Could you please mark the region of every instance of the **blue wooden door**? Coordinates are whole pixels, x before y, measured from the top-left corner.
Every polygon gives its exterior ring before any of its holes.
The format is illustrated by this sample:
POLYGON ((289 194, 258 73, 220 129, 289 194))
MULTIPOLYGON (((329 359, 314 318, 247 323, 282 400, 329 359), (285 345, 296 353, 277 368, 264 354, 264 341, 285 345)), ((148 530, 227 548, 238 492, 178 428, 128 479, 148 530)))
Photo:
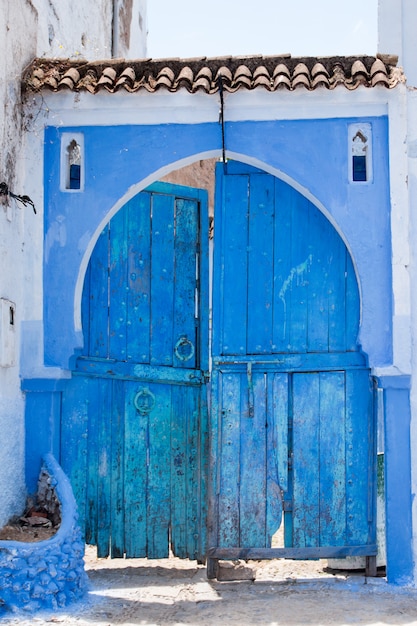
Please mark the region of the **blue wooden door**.
POLYGON ((85 280, 82 309, 85 344, 63 398, 62 417, 62 464, 72 481, 87 542, 98 546, 98 556, 163 558, 168 556, 170 547, 177 557, 204 559, 206 545, 206 491, 207 431, 205 382, 208 364, 207 227, 207 201, 205 192, 159 183, 140 193, 113 217, 101 234, 92 255, 85 280))
POLYGON ((213 350, 211 458, 213 479, 211 483, 209 554, 213 561, 218 558, 313 557, 356 554, 375 555, 374 476, 375 472, 373 396, 372 382, 366 361, 357 344, 359 320, 359 295, 354 269, 347 248, 331 224, 316 207, 287 184, 266 173, 237 163, 218 164, 214 237, 213 350), (282 523, 286 545, 271 550, 271 539, 282 523))

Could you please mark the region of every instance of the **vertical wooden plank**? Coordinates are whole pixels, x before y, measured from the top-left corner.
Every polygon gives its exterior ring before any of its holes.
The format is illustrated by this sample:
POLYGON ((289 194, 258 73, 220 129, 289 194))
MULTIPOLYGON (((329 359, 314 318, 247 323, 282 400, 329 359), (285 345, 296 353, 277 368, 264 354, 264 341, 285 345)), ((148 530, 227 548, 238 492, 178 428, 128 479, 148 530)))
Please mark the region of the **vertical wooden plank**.
POLYGON ((97 434, 98 445, 97 449, 98 457, 97 512, 97 554, 99 558, 105 557, 109 556, 110 550, 111 525, 112 517, 111 486, 111 423, 112 401, 112 381, 107 379, 98 379, 98 384, 97 405, 91 408, 90 416, 94 412, 98 412, 97 427, 98 427, 97 434))
POLYGON ((169 530, 171 515, 171 502, 170 491, 171 485, 170 456, 171 397, 172 385, 155 384, 148 386, 150 392, 155 396, 155 405, 149 416, 149 450, 148 487, 147 499, 148 507, 147 539, 148 553, 148 558, 166 558, 169 554, 169 530))
MULTIPOLYGON (((125 506, 130 504, 125 502, 124 485, 124 432, 125 428, 124 395, 124 381, 114 380, 112 386, 111 436, 111 483, 110 487, 111 491, 111 558, 119 558, 123 557, 125 551, 124 538, 125 534, 124 523, 124 514, 125 506)), ((130 481, 130 476, 126 476, 126 482, 130 481)))
POLYGON ((101 383, 100 379, 88 379, 87 391, 88 415, 88 438, 87 469, 85 478, 86 482, 86 542, 93 545, 97 545, 98 513, 98 495, 99 473, 99 438, 98 436, 101 416, 101 412, 97 408, 100 404, 100 387, 101 383))
POLYGON ((109 253, 110 261, 109 286, 110 293, 109 338, 109 357, 123 361, 127 360, 126 345, 128 284, 127 281, 127 223, 128 213, 125 207, 116 214, 112 219, 110 223, 110 249, 109 253))
POLYGON ((152 194, 152 262, 151 285, 152 318, 151 323, 151 364, 158 365, 172 365, 173 359, 173 320, 174 276, 174 197, 158 194, 152 194))
POLYGON ((267 402, 268 406, 267 417, 267 482, 266 515, 267 546, 270 546, 272 537, 281 525, 283 512, 282 499, 282 493, 288 490, 288 373, 268 374, 267 385, 267 402))
MULTIPOLYGON (((208 403, 208 397, 209 389, 208 385, 203 385, 198 394, 199 411, 198 436, 198 477, 196 483, 196 489, 198 496, 198 513, 199 535, 197 561, 204 562, 208 546, 208 525, 209 521, 208 514, 209 492, 209 478, 210 474, 209 467, 209 447, 210 443, 208 430, 209 426, 208 403)), ((215 480, 215 471, 213 477, 215 480)), ((212 432, 215 433, 214 427, 212 432)))
POLYGON ((240 545, 246 547, 267 547, 266 530, 266 506, 267 501, 266 486, 266 439, 267 407, 266 378, 263 372, 256 371, 252 373, 252 381, 245 380, 245 376, 241 374, 241 403, 240 472, 240 545), (248 384, 253 386, 253 418, 248 408, 248 384))
POLYGON ((187 477, 189 462, 188 431, 188 425, 190 418, 190 402, 188 388, 180 386, 172 386, 171 445, 171 457, 170 461, 171 481, 171 544, 174 555, 180 558, 187 558, 187 537, 189 530, 187 526, 187 509, 191 495, 188 491, 188 482, 187 477))
POLYGON ((290 273, 286 280, 287 290, 291 291, 290 336, 290 352, 305 352, 307 348, 308 305, 308 293, 310 270, 313 260, 312 251, 308 245, 309 239, 308 200, 297 193, 294 197, 292 212, 291 266, 290 273))
POLYGON ((107 225, 99 236, 90 260, 90 321, 89 325, 90 329, 90 355, 104 358, 108 357, 109 347, 109 308, 108 304, 109 290, 108 282, 109 276, 109 226, 107 225))
POLYGON ((68 475, 78 507, 79 523, 84 535, 86 522, 88 518, 87 505, 87 488, 86 479, 87 471, 88 435, 88 393, 89 381, 82 377, 74 376, 67 384, 62 397, 60 460, 64 472, 68 475))
POLYGON ((368 490, 373 488, 372 484, 375 480, 374 471, 370 471, 369 450, 372 444, 370 435, 374 429, 372 410, 372 390, 370 384, 369 370, 352 370, 346 372, 346 478, 347 524, 346 536, 348 545, 357 545, 366 544, 369 540, 369 530, 374 525, 369 523, 370 513, 369 509, 368 490))
POLYGON ((132 360, 138 363, 148 364, 150 360, 150 308, 151 304, 150 291, 151 263, 150 236, 151 226, 151 196, 149 192, 144 191, 131 200, 128 206, 128 254, 128 264, 127 275, 128 285, 127 300, 128 304, 127 313, 127 361, 132 360))
POLYGON ((276 461, 278 482, 282 490, 286 491, 288 487, 288 421, 289 401, 288 394, 289 394, 288 381, 289 377, 288 373, 274 373, 272 382, 273 388, 272 425, 272 438, 273 446, 276 451, 275 455, 276 461))
POLYGON ((346 250, 346 306, 346 317, 345 321, 346 335, 346 344, 344 349, 348 351, 353 351, 358 349, 358 345, 357 341, 359 328, 360 313, 360 302, 358 285, 354 268, 349 252, 346 250))
POLYGON ((293 461, 294 453, 293 419, 294 379, 294 374, 290 373, 288 379, 288 463, 288 477, 287 488, 284 493, 284 500, 283 504, 284 512, 284 543, 285 547, 291 547, 294 545, 293 538, 293 508, 294 482, 293 461))
MULTIPOLYGON (((346 256, 347 252, 346 247, 337 232, 333 228, 329 228, 329 251, 328 255, 329 261, 329 275, 327 283, 329 306, 329 352, 341 352, 345 350, 346 342, 346 256)), ((357 317, 359 317, 359 310, 357 309, 357 317)))
POLYGON ((222 416, 221 412, 222 408, 222 376, 218 368, 213 368, 211 375, 210 392, 210 417, 208 421, 208 489, 207 493, 208 497, 207 514, 207 548, 214 547, 219 545, 219 533, 220 505, 219 501, 221 473, 221 436, 222 416))
POLYGON ((187 556, 191 559, 197 559, 200 552, 199 546, 200 542, 199 503, 199 479, 200 481, 198 456, 199 452, 198 429, 198 425, 200 416, 199 389, 190 387, 186 392, 187 397, 188 413, 186 437, 187 441, 186 449, 187 453, 186 478, 186 482, 187 504, 186 508, 187 538, 187 556))
POLYGON ((311 373, 304 374, 294 374, 293 379, 293 543, 294 547, 311 547, 319 545, 320 520, 319 515, 319 468, 318 464, 319 452, 319 405, 320 391, 319 374, 311 373))
POLYGON ((220 465, 219 471, 220 479, 218 503, 219 509, 219 523, 218 546, 223 547, 236 547, 240 545, 239 538, 240 516, 239 485, 240 477, 239 473, 240 463, 240 424, 241 402, 241 375, 235 372, 222 374, 220 409, 221 429, 221 439, 219 459, 220 465))
POLYGON ((272 352, 288 352, 290 341, 291 312, 292 292, 291 287, 292 277, 291 252, 292 224, 293 212, 291 208, 293 203, 294 191, 286 184, 276 178, 275 183, 275 213, 274 236, 274 273, 273 322, 273 337, 272 352))
POLYGON ((147 556, 147 500, 146 496, 148 488, 148 415, 139 413, 134 404, 136 393, 144 386, 136 382, 125 382, 125 437, 124 444, 125 480, 124 484, 125 502, 125 540, 126 558, 138 558, 147 556))
POLYGON ((174 366, 179 367, 185 367, 192 368, 196 366, 198 353, 198 326, 199 312, 198 308, 197 273, 198 215, 198 201, 177 198, 175 202, 175 264, 174 325, 173 336, 174 346, 178 346, 174 354, 174 366), (180 344, 182 337, 186 343, 180 344))
POLYGON ((320 489, 320 545, 327 546, 345 545, 346 533, 345 455, 345 372, 320 372, 320 446, 319 457, 320 489))
MULTIPOLYGON (((223 315, 224 293, 224 263, 225 255, 224 248, 225 244, 224 229, 224 219, 225 213, 223 204, 224 194, 225 178, 223 170, 225 163, 217 162, 215 168, 215 195, 214 210, 213 233, 213 240, 209 248, 211 255, 212 276, 209 282, 209 288, 211 296, 209 300, 209 306, 211 309, 211 353, 212 357, 218 356, 222 353, 223 339, 223 315)), ((215 369, 212 370, 214 375, 215 369)))
POLYGON ((234 176, 223 179, 222 249, 216 259, 217 264, 220 263, 220 268, 217 272, 222 284, 215 285, 213 308, 221 307, 222 313, 220 354, 229 355, 246 354, 247 310, 247 257, 248 235, 247 217, 248 207, 248 176, 234 176), (237 314, 239 318, 239 324, 235 323, 237 314))
POLYGON ((329 352, 329 288, 328 284, 331 279, 330 275, 333 270, 332 259, 334 237, 332 233, 333 229, 318 209, 310 205, 308 209, 308 216, 310 229, 309 238, 310 252, 312 256, 309 272, 308 307, 308 352, 329 352))
POLYGON ((81 308, 81 314, 83 337, 83 355, 89 355, 92 349, 92 345, 90 348, 91 333, 90 328, 90 305, 91 273, 91 263, 89 263, 85 275, 82 295, 81 308))
POLYGON ((199 299, 199 325, 200 343, 199 347, 200 363, 198 364, 201 370, 208 372, 209 368, 209 331, 211 299, 211 291, 209 283, 212 278, 210 274, 212 270, 212 263, 209 268, 209 236, 208 195, 206 191, 200 191, 199 198, 199 225, 198 242, 199 246, 198 265, 198 275, 199 287, 198 291, 199 299))
POLYGON ((248 251, 248 271, 247 338, 247 354, 271 353, 273 341, 273 280, 274 242, 274 177, 266 174, 250 176, 248 251))

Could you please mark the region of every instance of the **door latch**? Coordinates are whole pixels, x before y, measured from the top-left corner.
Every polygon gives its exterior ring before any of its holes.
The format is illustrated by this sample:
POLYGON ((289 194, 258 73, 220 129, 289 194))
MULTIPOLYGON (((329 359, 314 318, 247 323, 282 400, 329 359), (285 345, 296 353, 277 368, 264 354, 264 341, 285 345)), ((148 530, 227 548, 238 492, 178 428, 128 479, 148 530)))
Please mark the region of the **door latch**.
POLYGON ((247 372, 248 394, 248 417, 253 418, 254 416, 254 393, 253 389, 252 370, 252 363, 248 361, 247 366, 247 372))

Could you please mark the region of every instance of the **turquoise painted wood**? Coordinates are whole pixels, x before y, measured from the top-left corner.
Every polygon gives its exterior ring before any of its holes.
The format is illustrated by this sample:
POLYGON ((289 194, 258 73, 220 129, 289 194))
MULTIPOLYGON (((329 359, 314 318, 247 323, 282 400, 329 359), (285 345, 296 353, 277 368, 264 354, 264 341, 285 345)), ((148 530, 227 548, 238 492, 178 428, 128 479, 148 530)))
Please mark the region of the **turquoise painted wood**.
POLYGON ((266 558, 279 555, 314 558, 324 553, 375 555, 375 429, 372 380, 357 341, 359 322, 359 294, 354 269, 347 248, 331 224, 316 207, 287 184, 259 170, 237 163, 218 164, 216 184, 213 309, 213 349, 211 481, 209 555, 226 558, 256 547, 266 558), (271 548, 272 537, 284 523, 284 543, 276 553, 271 548))
POLYGON ((208 535, 209 559, 243 557, 247 550, 267 558, 275 556, 317 558, 324 555, 375 555, 375 432, 372 379, 357 343, 359 320, 359 293, 351 258, 341 238, 317 208, 285 183, 257 169, 231 162, 219 165, 216 177, 210 442, 208 438, 205 384, 208 373, 208 249, 206 197, 198 191, 160 183, 137 195, 110 221, 98 240, 87 271, 83 299, 84 354, 80 357, 62 402, 62 458, 78 499, 87 542, 97 545, 99 555, 163 558, 172 550, 178 557, 205 559, 208 535), (283 523, 283 546, 277 547, 275 535, 283 523))
POLYGON ((170 548, 179 557, 203 560, 206 552, 207 410, 205 383, 208 366, 208 224, 206 192, 159 183, 135 196, 113 217, 100 236, 88 267, 83 296, 84 355, 80 357, 63 398, 62 413, 62 463, 71 480, 78 503, 87 543, 96 544, 99 556, 164 558, 168 556, 170 548))

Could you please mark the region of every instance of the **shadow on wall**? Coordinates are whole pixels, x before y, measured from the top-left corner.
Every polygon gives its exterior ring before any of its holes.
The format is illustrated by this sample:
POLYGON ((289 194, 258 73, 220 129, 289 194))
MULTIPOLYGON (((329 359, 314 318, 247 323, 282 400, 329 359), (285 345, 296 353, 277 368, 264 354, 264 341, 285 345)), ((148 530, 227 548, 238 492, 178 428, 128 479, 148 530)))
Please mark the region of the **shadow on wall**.
POLYGON ((51 453, 44 456, 41 478, 46 474, 50 489, 54 491, 61 507, 61 525, 56 534, 49 539, 35 543, 29 543, 17 541, 0 541, 0 579, 2 583, 0 590, 0 615, 8 610, 15 611, 24 610, 29 612, 41 609, 57 609, 79 599, 87 591, 88 579, 84 569, 84 545, 80 529, 77 522, 78 517, 76 504, 69 481, 51 453))

